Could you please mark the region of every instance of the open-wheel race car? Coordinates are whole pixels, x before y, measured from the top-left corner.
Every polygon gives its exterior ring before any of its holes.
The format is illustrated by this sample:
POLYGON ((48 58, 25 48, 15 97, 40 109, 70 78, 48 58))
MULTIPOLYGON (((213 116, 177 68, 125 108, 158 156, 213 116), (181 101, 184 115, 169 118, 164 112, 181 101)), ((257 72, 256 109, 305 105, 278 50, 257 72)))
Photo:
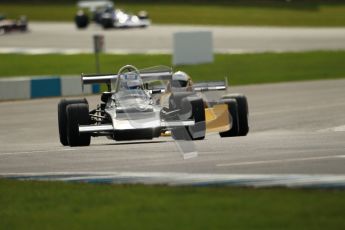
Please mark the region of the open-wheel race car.
POLYGON ((78 1, 77 5, 79 9, 75 17, 75 21, 77 28, 81 29, 85 28, 89 25, 90 21, 94 21, 97 24, 101 25, 104 29, 115 28, 130 28, 145 27, 150 26, 151 22, 148 15, 146 11, 140 11, 137 15, 129 14, 120 9, 115 8, 113 1, 104 0, 98 1, 92 0, 87 1, 78 1))
POLYGON ((172 94, 170 106, 164 107, 156 103, 152 96, 155 93, 161 93, 161 91, 148 90, 147 86, 150 82, 159 81, 171 81, 172 77, 171 69, 166 67, 158 67, 145 69, 140 71, 135 67, 130 65, 126 65, 119 70, 118 74, 102 75, 82 75, 82 80, 83 84, 106 83, 108 87, 108 91, 102 93, 101 98, 101 102, 96 109, 89 111, 89 106, 86 99, 74 100, 68 100, 62 99, 58 105, 58 123, 59 127, 60 141, 63 145, 76 146, 85 146, 89 145, 91 136, 104 136, 114 140, 130 140, 151 139, 159 136, 164 132, 170 130, 176 139, 189 140, 204 139, 206 127, 205 121, 204 104, 202 99, 196 95, 187 95, 183 93, 172 94))
POLYGON ((219 132, 221 137, 244 136, 249 132, 248 119, 248 106, 246 96, 239 94, 227 94, 217 101, 208 100, 196 92, 227 89, 227 82, 209 82, 193 84, 189 76, 181 72, 173 73, 170 67, 158 66, 140 70, 133 66, 127 65, 120 69, 117 74, 97 75, 81 75, 82 84, 106 83, 108 91, 102 93, 100 102, 95 109, 89 111, 89 105, 86 99, 68 100, 62 99, 58 105, 58 117, 60 140, 61 144, 72 146, 86 146, 90 144, 91 137, 103 136, 118 141, 129 140, 152 139, 169 132, 175 140, 201 140, 205 138, 206 132, 219 132), (168 82, 163 88, 161 82, 168 82))
POLYGON ((27 18, 24 16, 22 16, 17 20, 6 19, 6 17, 0 14, 0 35, 1 35, 12 32, 26 32, 28 29, 28 25, 27 18))

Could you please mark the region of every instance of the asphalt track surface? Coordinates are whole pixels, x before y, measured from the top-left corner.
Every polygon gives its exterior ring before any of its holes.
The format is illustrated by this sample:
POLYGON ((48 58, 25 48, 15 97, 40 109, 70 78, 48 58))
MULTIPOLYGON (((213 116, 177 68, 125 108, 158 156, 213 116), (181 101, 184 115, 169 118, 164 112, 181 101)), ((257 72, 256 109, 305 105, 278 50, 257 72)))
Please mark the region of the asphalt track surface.
POLYGON ((85 30, 77 30, 73 23, 46 23, 30 22, 29 26, 30 32, 26 33, 14 33, 0 36, 0 53, 16 52, 39 53, 70 53, 93 52, 93 45, 92 36, 95 34, 102 34, 105 38, 105 50, 109 53, 171 53, 173 48, 173 35, 175 32, 190 31, 212 31, 213 35, 213 44, 215 52, 226 53, 266 52, 321 50, 345 50, 345 28, 291 28, 269 27, 232 27, 210 26, 155 25, 146 28, 128 29, 116 29, 104 30, 100 27, 96 25, 92 25, 85 30))
MULTIPOLYGON (((345 186, 345 80, 330 80, 306 82, 256 85, 231 88, 230 92, 241 92, 247 95, 250 107, 250 134, 245 137, 222 138, 217 134, 208 134, 205 140, 192 142, 199 156, 187 160, 183 158, 178 145, 171 137, 163 137, 147 141, 114 142, 103 137, 93 138, 91 146, 74 148, 61 146, 58 139, 57 116, 57 104, 60 98, 40 99, 24 101, 0 102, 0 175, 35 173, 41 177, 46 174, 52 179, 56 175, 81 175, 96 176, 103 173, 103 181, 109 172, 119 172, 123 182, 124 178, 140 178, 144 184, 150 176, 150 183, 167 183, 171 180, 190 178, 197 181, 201 178, 212 179, 212 175, 221 175, 217 180, 233 175, 242 178, 246 175, 259 177, 263 180, 267 180, 266 175, 287 175, 290 179, 294 175, 318 175, 322 176, 333 175, 332 180, 338 176, 345 186)), ((88 99, 92 105, 98 102, 99 96, 89 96, 88 99)))

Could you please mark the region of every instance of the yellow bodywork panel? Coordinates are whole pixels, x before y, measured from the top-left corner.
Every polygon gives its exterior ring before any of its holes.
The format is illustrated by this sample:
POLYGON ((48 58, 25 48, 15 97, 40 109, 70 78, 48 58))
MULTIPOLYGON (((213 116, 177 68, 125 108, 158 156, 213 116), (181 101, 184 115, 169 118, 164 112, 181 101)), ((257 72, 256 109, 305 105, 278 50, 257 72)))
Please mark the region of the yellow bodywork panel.
MULTIPOLYGON (((226 104, 217 104, 210 108, 205 108, 206 133, 207 132, 224 132, 230 130, 232 127, 232 119, 229 115, 228 109, 228 105, 226 104)), ((167 131, 163 133, 162 132, 161 136, 171 136, 171 131, 167 131)))
POLYGON ((205 109, 206 130, 208 132, 221 132, 228 131, 232 126, 232 121, 228 111, 228 105, 226 104, 217 104, 219 105, 214 105, 213 107, 205 109))

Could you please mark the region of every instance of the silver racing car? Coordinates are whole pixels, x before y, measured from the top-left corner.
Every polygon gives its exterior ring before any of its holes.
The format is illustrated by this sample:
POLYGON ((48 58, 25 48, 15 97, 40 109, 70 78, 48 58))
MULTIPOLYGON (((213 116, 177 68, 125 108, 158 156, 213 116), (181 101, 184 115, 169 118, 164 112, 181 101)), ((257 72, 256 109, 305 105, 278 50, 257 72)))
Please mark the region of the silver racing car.
POLYGON ((92 0, 86 1, 79 1, 77 4, 79 9, 75 17, 75 22, 78 29, 86 28, 89 24, 91 15, 91 20, 100 25, 105 29, 114 28, 126 28, 145 27, 150 26, 151 22, 148 15, 146 11, 141 11, 136 15, 127 13, 120 9, 115 7, 113 1, 103 0, 98 1, 92 0), (89 14, 86 12, 89 11, 89 14))
POLYGON ((156 102, 153 97, 154 93, 162 94, 161 90, 149 90, 147 85, 162 81, 171 81, 172 77, 172 70, 168 67, 154 67, 138 71, 136 67, 130 65, 126 65, 119 70, 117 74, 101 75, 81 75, 82 84, 105 83, 108 87, 108 91, 102 93, 100 102, 95 109, 89 110, 89 105, 87 99, 70 100, 62 99, 58 105, 58 122, 61 145, 78 146, 89 146, 91 137, 102 136, 115 140, 127 140, 150 139, 157 137, 166 131, 171 131, 173 139, 182 140, 193 140, 204 139, 206 130, 204 107, 203 99, 195 94, 184 92, 177 92, 170 95, 168 105, 164 106, 156 102))

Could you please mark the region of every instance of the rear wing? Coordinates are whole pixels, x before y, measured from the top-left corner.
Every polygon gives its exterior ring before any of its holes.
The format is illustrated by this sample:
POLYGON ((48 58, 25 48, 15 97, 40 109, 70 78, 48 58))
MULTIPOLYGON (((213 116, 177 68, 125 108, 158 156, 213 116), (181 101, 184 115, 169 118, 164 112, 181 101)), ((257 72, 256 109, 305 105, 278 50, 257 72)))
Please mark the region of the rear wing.
POLYGON ((111 80, 115 80, 118 76, 115 74, 92 74, 86 75, 82 73, 81 75, 81 79, 82 85, 89 84, 102 84, 100 83, 110 84, 111 82, 111 80))
MULTIPOLYGON (((226 77, 224 80, 225 81, 209 81, 193 83, 193 90, 196 92, 217 91, 223 91, 221 90, 227 91, 228 89, 228 81, 226 77)), ((158 93, 164 93, 166 90, 166 85, 152 85, 154 86, 146 87, 153 92, 158 93)))
MULTIPOLYGON (((118 78, 118 74, 98 74, 86 75, 82 74, 81 77, 82 84, 99 84, 101 83, 110 84, 112 80, 114 80, 118 78)), ((172 78, 172 72, 168 71, 164 71, 158 72, 154 71, 156 72, 150 72, 140 73, 140 77, 141 77, 144 83, 151 82, 149 81, 167 80, 171 80, 172 78)))
POLYGON ((202 82, 194 83, 193 85, 193 89, 198 92, 209 91, 227 90, 228 88, 228 81, 226 77, 224 80, 225 81, 214 81, 202 82))

